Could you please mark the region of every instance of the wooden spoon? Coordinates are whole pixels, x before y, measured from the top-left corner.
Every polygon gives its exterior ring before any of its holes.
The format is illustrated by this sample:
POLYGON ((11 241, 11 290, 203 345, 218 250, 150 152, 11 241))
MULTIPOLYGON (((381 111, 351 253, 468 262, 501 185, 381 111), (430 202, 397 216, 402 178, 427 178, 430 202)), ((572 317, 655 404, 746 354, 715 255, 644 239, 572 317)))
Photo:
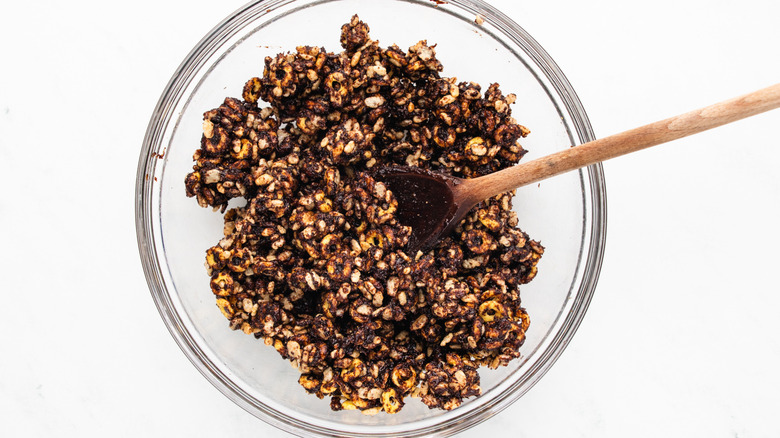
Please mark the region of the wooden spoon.
POLYGON ((378 177, 393 193, 398 201, 397 216, 400 224, 412 226, 412 235, 406 250, 414 252, 419 249, 427 249, 439 239, 451 232, 464 216, 479 202, 507 191, 592 164, 674 140, 780 107, 780 83, 766 88, 703 108, 590 142, 483 176, 471 179, 461 179, 413 167, 388 167, 377 172, 378 177))

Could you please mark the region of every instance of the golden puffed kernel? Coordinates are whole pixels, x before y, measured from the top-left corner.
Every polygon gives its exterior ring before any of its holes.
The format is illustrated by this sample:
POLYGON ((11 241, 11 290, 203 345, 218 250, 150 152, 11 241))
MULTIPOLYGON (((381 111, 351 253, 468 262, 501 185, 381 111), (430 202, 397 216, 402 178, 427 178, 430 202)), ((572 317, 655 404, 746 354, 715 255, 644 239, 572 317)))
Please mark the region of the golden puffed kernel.
POLYGON ((207 119, 204 119, 202 124, 203 134, 205 138, 210 139, 212 138, 214 134, 213 129, 214 131, 214 125, 212 121, 207 119))
POLYGON ((212 290, 215 295, 222 297, 228 296, 232 294, 234 289, 234 280, 228 273, 224 272, 220 272, 212 278, 210 285, 212 290))
POLYGON ((293 67, 288 62, 284 62, 282 59, 278 59, 277 64, 274 69, 270 71, 269 77, 276 86, 281 89, 290 86, 294 79, 293 67))
POLYGON ((321 381, 314 376, 302 374, 297 382, 309 392, 317 391, 321 385, 321 381))
POLYGON ((336 382, 334 381, 329 381, 331 382, 326 382, 321 384, 319 391, 324 395, 328 395, 332 394, 338 390, 338 386, 336 382))
POLYGON ((346 410, 357 410, 358 408, 355 403, 350 400, 345 400, 341 402, 341 409, 346 410))
MULTIPOLYGON (((374 247, 385 248, 385 239, 381 232, 376 230, 371 230, 361 236, 361 243, 365 243, 369 247, 374 247)), ((367 247, 363 249, 368 249, 367 247)))
POLYGON ((343 255, 336 255, 328 259, 326 266, 326 271, 328 275, 333 281, 344 282, 349 280, 352 272, 352 262, 351 258, 346 257, 343 255))
POLYGON ((521 314, 520 312, 519 318, 521 322, 521 328, 524 333, 529 327, 530 325, 530 318, 527 312, 526 313, 524 309, 521 309, 521 314))
POLYGON ((353 358, 350 363, 348 367, 343 369, 340 374, 341 378, 346 382, 354 380, 366 374, 366 369, 365 364, 361 360, 357 358, 353 358))
POLYGON ((441 408, 445 410, 452 410, 460 406, 462 402, 459 400, 455 398, 451 398, 444 402, 441 406, 441 408))
POLYGON ((247 270, 252 264, 251 256, 249 250, 242 248, 233 251, 228 261, 227 266, 234 272, 241 273, 247 270))
POLYGON ((222 298, 218 298, 215 302, 224 316, 229 319, 233 318, 235 312, 230 302, 226 299, 222 298))
POLYGON ((484 230, 476 229, 471 229, 463 234, 462 238, 469 250, 476 254, 480 254, 481 255, 497 248, 497 245, 494 238, 484 230))
POLYGON ((444 125, 435 125, 433 129, 433 139, 435 144, 442 148, 447 149, 453 146, 457 138, 457 135, 454 128, 444 125))
POLYGON ((260 333, 262 330, 259 328, 255 327, 250 324, 246 322, 243 322, 241 326, 241 330, 246 334, 251 335, 256 333, 260 333))
POLYGON ((330 101, 334 106, 339 107, 343 105, 345 97, 350 93, 348 81, 345 75, 341 72, 334 72, 329 75, 324 82, 325 87, 328 91, 330 101))
POLYGON ((235 140, 230 153, 232 157, 238 160, 246 159, 250 156, 252 149, 252 142, 245 138, 239 140, 235 140))
POLYGON ((358 398, 353 399, 347 400, 342 401, 342 408, 346 410, 351 410, 364 409, 368 407, 368 401, 358 398))
POLYGON ((382 407, 384 411, 388 413, 393 414, 397 412, 402 408, 404 404, 402 398, 400 398, 394 389, 391 388, 384 391, 381 396, 382 407))
POLYGON ((417 384, 417 374, 414 368, 408 364, 402 364, 396 366, 391 373, 391 379, 394 385, 400 389, 404 393, 411 391, 417 384))
POLYGON ((227 151, 229 144, 229 136, 225 129, 220 126, 215 126, 210 132, 212 137, 205 137, 205 133, 204 136, 203 149, 212 156, 218 156, 227 151))
POLYGON ((474 137, 468 141, 465 148, 466 157, 471 160, 478 160, 487 154, 488 150, 488 146, 485 140, 481 137, 474 137))
POLYGON ((324 213, 328 213, 332 211, 333 209, 333 202, 332 200, 328 198, 324 198, 321 202, 318 203, 317 207, 320 212, 324 213))
POLYGON ((330 256, 338 253, 341 249, 341 239, 336 235, 331 233, 324 236, 320 242, 320 251, 325 255, 330 256))
POLYGON ((243 90, 242 96, 244 100, 250 103, 257 103, 260 97, 260 92, 262 85, 260 78, 254 77, 245 83, 243 90))
POLYGON ((209 248, 206 253, 206 260, 209 267, 213 269, 219 269, 224 266, 226 261, 231 257, 231 252, 222 248, 218 246, 214 246, 216 247, 209 248))
MULTIPOLYGON (((502 225, 499 219, 499 207, 495 205, 491 205, 491 206, 487 208, 483 208, 479 209, 477 213, 479 222, 483 225, 489 230, 493 232, 497 232, 501 229, 502 225)), ((503 236, 501 237, 504 239, 507 237, 503 236)))
POLYGON ((478 309, 478 313, 482 320, 489 323, 498 318, 502 318, 505 314, 505 310, 504 306, 500 303, 494 300, 489 300, 481 304, 478 309))

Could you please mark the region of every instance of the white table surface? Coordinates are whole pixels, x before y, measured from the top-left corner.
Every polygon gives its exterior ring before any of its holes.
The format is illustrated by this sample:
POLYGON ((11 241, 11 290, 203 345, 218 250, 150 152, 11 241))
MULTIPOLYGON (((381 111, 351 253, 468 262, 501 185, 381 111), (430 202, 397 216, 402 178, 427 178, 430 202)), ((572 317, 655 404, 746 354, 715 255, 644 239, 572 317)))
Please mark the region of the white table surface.
MULTIPOLYGON (((0 319, 0 437, 185 436, 288 436, 244 412, 211 386, 185 358, 165 328, 150 297, 139 262, 133 218, 134 180, 139 149, 151 112, 166 83, 187 52, 221 19, 240 6, 242 1, 139 1, 118 3, 81 1, 4 2, 0 19, 0 270, 3 280, 0 319)), ((780 435, 780 289, 776 280, 780 267, 780 138, 780 110, 604 164, 608 191, 608 243, 599 285, 585 320, 570 345, 549 373, 526 395, 503 412, 459 436, 584 437, 662 436, 707 437, 759 437, 780 435)), ((780 1, 660 0, 642 3, 610 0, 556 2, 495 0, 494 5, 518 22, 548 50, 576 89, 599 137, 780 82, 780 1)))

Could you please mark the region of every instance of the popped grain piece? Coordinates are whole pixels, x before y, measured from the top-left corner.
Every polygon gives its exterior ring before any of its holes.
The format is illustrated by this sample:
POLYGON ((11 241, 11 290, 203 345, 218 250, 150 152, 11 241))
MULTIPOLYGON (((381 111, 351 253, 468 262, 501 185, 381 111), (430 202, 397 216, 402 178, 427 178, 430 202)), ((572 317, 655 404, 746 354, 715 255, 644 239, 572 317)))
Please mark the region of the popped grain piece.
POLYGON ((186 193, 202 206, 224 211, 224 237, 206 252, 206 265, 216 303, 232 328, 262 339, 300 371, 299 385, 319 398, 329 397, 332 409, 395 413, 402 409, 408 397, 416 397, 431 408, 452 409, 481 392, 478 367, 500 367, 518 357, 530 320, 520 301, 519 286, 534 279, 543 247, 518 228, 510 191, 479 203, 451 234, 426 252, 406 253, 411 230, 396 221, 397 203, 392 192, 372 175, 375 169, 394 164, 416 166, 461 177, 477 177, 514 165, 526 152, 517 141, 530 132, 511 117, 512 94, 504 96, 496 83, 483 90, 480 85, 439 75, 443 69, 433 46, 422 40, 405 51, 394 45, 384 48, 370 38, 368 25, 355 16, 341 28, 342 53, 308 45, 264 59, 263 74, 245 82, 241 99, 227 97, 221 106, 205 113, 200 147, 195 153, 193 170, 185 179, 186 193), (247 205, 225 211, 232 198, 245 198, 247 205))

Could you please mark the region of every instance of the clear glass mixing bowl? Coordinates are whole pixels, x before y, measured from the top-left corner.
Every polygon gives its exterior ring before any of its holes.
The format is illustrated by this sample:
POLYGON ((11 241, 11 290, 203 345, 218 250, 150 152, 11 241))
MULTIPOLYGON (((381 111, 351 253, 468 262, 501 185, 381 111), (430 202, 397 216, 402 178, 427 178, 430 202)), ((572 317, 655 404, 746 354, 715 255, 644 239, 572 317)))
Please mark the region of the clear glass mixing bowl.
POLYGON ((222 217, 184 196, 184 177, 192 167, 192 154, 199 145, 203 112, 219 105, 226 96, 240 97, 245 80, 262 74, 263 58, 304 45, 324 46, 328 51, 339 51, 340 26, 356 13, 371 26, 371 34, 383 47, 395 43, 404 49, 423 39, 436 46, 437 54, 446 69, 441 74, 486 85, 497 81, 504 92, 518 95, 512 115, 533 133, 521 143, 528 151, 527 160, 594 139, 588 119, 574 91, 552 59, 522 28, 488 4, 478 0, 448 0, 445 4, 427 0, 271 0, 249 3, 216 26, 187 56, 165 89, 152 116, 141 152, 137 176, 136 219, 139 249, 148 285, 164 322, 187 357, 218 390, 253 415, 290 433, 320 436, 448 436, 493 416, 528 391, 550 368, 574 334, 588 306, 598 278, 605 241, 606 204, 603 174, 599 164, 520 189, 515 200, 521 228, 546 247, 536 280, 521 288, 522 301, 532 320, 521 358, 498 370, 481 369, 483 396, 467 400, 454 411, 431 410, 412 398, 398 415, 365 416, 355 411, 331 412, 328 402, 307 394, 297 383, 298 372, 273 349, 239 331, 233 332, 215 304, 204 267, 204 251, 222 237, 222 217))

